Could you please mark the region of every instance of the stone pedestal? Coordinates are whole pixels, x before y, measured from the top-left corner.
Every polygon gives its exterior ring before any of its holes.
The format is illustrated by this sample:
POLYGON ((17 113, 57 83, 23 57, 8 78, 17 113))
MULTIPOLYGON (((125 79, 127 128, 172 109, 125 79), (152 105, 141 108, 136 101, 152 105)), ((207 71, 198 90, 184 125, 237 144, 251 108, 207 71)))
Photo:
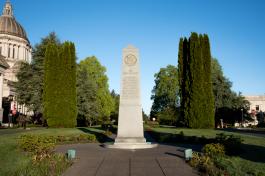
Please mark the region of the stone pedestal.
POLYGON ((139 53, 138 49, 132 46, 129 46, 123 50, 122 76, 121 80, 120 103, 119 107, 118 130, 117 137, 113 146, 108 146, 112 148, 130 149, 151 148, 156 146, 149 143, 147 143, 144 137, 143 120, 142 113, 140 85, 140 70, 139 57, 139 53))

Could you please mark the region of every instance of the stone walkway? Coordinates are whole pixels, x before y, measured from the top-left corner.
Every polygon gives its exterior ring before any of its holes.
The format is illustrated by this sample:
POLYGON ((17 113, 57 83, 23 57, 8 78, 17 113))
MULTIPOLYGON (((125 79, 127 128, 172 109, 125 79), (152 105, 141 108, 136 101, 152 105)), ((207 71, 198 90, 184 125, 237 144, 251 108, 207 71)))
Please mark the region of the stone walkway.
POLYGON ((72 145, 57 146, 57 152, 65 153, 69 149, 75 149, 77 153, 77 158, 74 163, 62 176, 193 176, 197 175, 197 172, 191 168, 188 164, 186 164, 183 158, 183 149, 174 146, 166 145, 159 145, 157 148, 132 151, 128 150, 108 149, 100 146, 100 144, 76 144, 72 145))

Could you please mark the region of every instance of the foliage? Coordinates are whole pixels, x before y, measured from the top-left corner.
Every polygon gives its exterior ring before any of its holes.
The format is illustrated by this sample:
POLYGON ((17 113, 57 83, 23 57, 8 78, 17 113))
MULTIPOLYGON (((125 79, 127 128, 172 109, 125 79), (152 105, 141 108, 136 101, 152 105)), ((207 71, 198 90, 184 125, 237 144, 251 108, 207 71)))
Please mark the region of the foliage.
POLYGON ((176 111, 178 103, 178 80, 177 69, 174 65, 169 65, 165 68, 161 68, 159 72, 154 75, 155 79, 155 85, 152 91, 152 95, 151 98, 153 102, 151 109, 150 118, 157 118, 160 123, 170 125, 176 124, 177 119, 177 115, 176 111))
POLYGON ((159 122, 155 121, 150 121, 152 120, 148 121, 147 120, 146 125, 148 125, 148 127, 150 127, 154 128, 159 127, 159 122))
POLYGON ((30 130, 16 129, 4 129, 0 130, 0 166, 0 175, 7 176, 13 176, 15 175, 20 176, 24 175, 35 176, 43 176, 60 175, 72 164, 64 156, 53 153, 50 158, 44 159, 38 162, 32 162, 32 156, 29 152, 25 152, 21 149, 18 148, 18 143, 20 136, 24 134, 28 135, 47 136, 47 137, 52 136, 56 139, 56 145, 64 144, 77 143, 97 142, 97 139, 95 139, 95 134, 98 138, 98 135, 103 133, 104 131, 100 129, 96 128, 84 128, 88 130, 85 132, 79 129, 75 128, 31 128, 30 130), (63 142, 58 141, 59 136, 61 136, 63 142))
POLYGON ((55 145, 60 144, 64 144, 80 142, 96 142, 96 136, 93 134, 85 134, 81 133, 81 134, 61 135, 35 135, 29 134, 21 135, 19 139, 19 147, 23 150, 31 153, 35 155, 33 156, 37 158, 44 157, 38 160, 40 160, 44 158, 49 157, 55 145))
POLYGON ((217 174, 219 170, 215 167, 214 162, 211 157, 207 155, 203 155, 199 153, 195 152, 193 152, 193 156, 191 160, 190 159, 189 164, 193 167, 197 168, 198 170, 206 175, 213 175, 217 174))
POLYGON ((180 39, 179 48, 179 54, 178 65, 179 69, 178 73, 180 89, 181 110, 182 120, 185 125, 192 128, 214 128, 214 99, 212 87, 211 72, 211 56, 209 39, 207 35, 199 35, 195 33, 192 33, 189 39, 180 39))
POLYGON ((112 135, 112 132, 110 131, 106 131, 103 133, 105 136, 109 136, 108 137, 112 135))
POLYGON ((94 80, 96 87, 96 99, 93 103, 95 107, 94 118, 95 118, 97 123, 101 123, 105 121, 109 121, 109 118, 114 108, 114 103, 110 93, 108 83, 108 79, 106 73, 106 68, 100 64, 100 63, 97 58, 93 56, 94 57, 89 57, 83 60, 79 63, 79 67, 81 70, 85 70, 87 74, 89 79, 94 80))
POLYGON ((78 65, 77 74, 77 98, 78 116, 77 120, 78 124, 78 126, 83 126, 83 125, 87 126, 91 126, 96 122, 99 112, 99 110, 96 103, 95 103, 97 99, 97 88, 95 80, 94 80, 90 77, 89 77, 86 69, 82 68, 78 65))
POLYGON ((216 134, 216 142, 221 144, 224 145, 226 153, 226 154, 231 155, 237 154, 241 152, 241 145, 243 141, 240 136, 228 135, 227 135, 223 133, 219 133, 221 134, 216 134))
POLYGON ((224 146, 222 144, 216 143, 210 143, 212 144, 207 144, 202 148, 202 152, 206 155, 211 157, 224 156, 225 152, 224 146))
POLYGON ((44 61, 46 49, 49 43, 52 43, 58 46, 60 45, 60 42, 58 38, 55 33, 50 33, 47 37, 43 38, 42 38, 40 43, 35 45, 33 49, 32 58, 32 62, 30 63, 22 62, 20 68, 20 69, 17 74, 17 79, 19 80, 15 83, 16 93, 16 97, 19 104, 23 104, 29 109, 27 110, 32 110, 35 114, 42 113, 43 111, 43 104, 42 99, 44 76, 44 61))
POLYGON ((24 166, 25 165, 20 166, 15 172, 13 175, 16 176, 24 176, 22 175, 31 176, 56 176, 54 175, 58 176, 62 175, 65 170, 72 164, 71 161, 67 160, 66 156, 62 154, 55 154, 50 157, 51 158, 46 158, 36 163, 30 163, 24 166))
POLYGON ((29 135, 22 135, 19 140, 19 147, 25 151, 28 152, 32 153, 34 162, 37 161, 37 162, 42 160, 46 158, 50 158, 52 154, 53 150, 55 146, 55 138, 52 136, 47 137, 47 136, 29 135))
POLYGON ((77 108, 76 85, 76 64, 75 47, 73 43, 69 42, 65 42, 60 48, 54 44, 49 44, 46 50, 45 56, 44 77, 44 93, 43 97, 44 101, 44 116, 47 122, 50 127, 74 127, 76 124, 77 108))
POLYGON ((111 111, 110 119, 111 121, 115 121, 114 124, 118 124, 118 120, 119 108, 120 95, 114 92, 116 91, 112 90, 111 93, 111 97, 113 98, 114 104, 114 108, 112 112, 111 111))
POLYGON ((168 107, 166 108, 164 108, 164 110, 160 112, 157 113, 157 117, 156 115, 158 121, 160 125, 176 125, 178 118, 177 120, 178 115, 177 110, 176 108, 168 107))
POLYGON ((215 158, 215 166, 221 170, 222 170, 225 175, 242 176, 240 175, 255 176, 261 176, 265 175, 264 164, 265 163, 250 162, 252 161, 244 160, 240 159, 242 158, 236 157, 229 157, 225 156, 227 157, 219 157, 215 158))
POLYGON ((212 65, 211 63, 213 89, 215 100, 215 118, 218 123, 222 118, 225 123, 232 123, 232 124, 236 121, 241 121, 241 109, 245 110, 244 111, 244 114, 247 114, 248 106, 249 108, 249 103, 241 94, 241 93, 237 94, 230 88, 232 88, 232 84, 229 80, 229 79, 224 76, 221 65, 219 64, 218 60, 213 58, 212 61, 212 65))
POLYGON ((260 123, 256 126, 260 128, 265 128, 265 122, 261 122, 263 123, 260 123))
POLYGON ((224 155, 223 146, 219 144, 220 146, 216 147, 216 144, 208 144, 202 149, 203 153, 199 153, 195 152, 193 153, 193 157, 189 163, 191 166, 196 168, 201 172, 204 174, 209 175, 251 175, 260 176, 265 174, 264 170, 264 166, 258 163, 254 163, 249 161, 240 159, 237 157, 231 157, 224 155), (211 147, 208 145, 212 145, 211 147))

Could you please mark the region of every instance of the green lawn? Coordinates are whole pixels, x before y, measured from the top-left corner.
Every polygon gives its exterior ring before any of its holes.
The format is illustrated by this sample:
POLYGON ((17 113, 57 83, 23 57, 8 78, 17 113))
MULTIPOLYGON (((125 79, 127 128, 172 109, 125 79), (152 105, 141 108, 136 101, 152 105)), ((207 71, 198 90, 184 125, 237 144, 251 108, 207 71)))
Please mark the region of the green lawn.
POLYGON ((89 133, 89 132, 100 133, 104 132, 104 131, 98 128, 85 128, 79 129, 75 128, 71 129, 57 129, 35 128, 31 128, 31 130, 15 129, 0 129, 0 175, 7 176, 19 175, 21 174, 17 174, 18 170, 22 170, 28 168, 29 163, 30 165, 31 158, 24 153, 20 150, 18 149, 17 142, 18 137, 23 134, 35 134, 51 136, 64 136, 89 133), (84 129, 86 130, 88 131, 84 131, 84 129))
POLYGON ((227 132, 219 130, 207 129, 189 129, 183 128, 163 127, 159 127, 157 128, 152 128, 154 131, 163 133, 167 133, 178 134, 182 131, 182 133, 183 131, 185 136, 197 136, 199 137, 204 136, 207 138, 212 138, 216 136, 216 134, 223 133, 230 135, 234 135, 239 136, 245 141, 242 143, 248 144, 260 146, 265 147, 265 138, 263 137, 250 136, 250 135, 243 134, 232 132, 227 132))

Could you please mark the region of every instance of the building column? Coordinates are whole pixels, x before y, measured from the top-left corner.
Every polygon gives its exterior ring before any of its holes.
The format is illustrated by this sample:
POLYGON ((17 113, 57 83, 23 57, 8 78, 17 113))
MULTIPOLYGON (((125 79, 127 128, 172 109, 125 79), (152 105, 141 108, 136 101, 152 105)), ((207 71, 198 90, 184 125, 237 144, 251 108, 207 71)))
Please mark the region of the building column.
POLYGON ((13 45, 10 45, 10 57, 8 57, 13 59, 13 45))
POLYGON ((0 124, 2 124, 3 118, 3 110, 2 105, 3 91, 3 75, 4 74, 0 73, 0 124))
POLYGON ((18 47, 19 46, 15 45, 15 55, 14 59, 16 59, 17 61, 18 55, 17 56, 18 51, 18 47))
POLYGON ((3 52, 3 56, 8 57, 8 44, 6 43, 4 43, 3 47, 4 51, 3 52))
POLYGON ((26 61, 26 49, 27 48, 23 47, 23 60, 26 61))
POLYGON ((32 52, 31 54, 32 50, 30 48, 29 53, 29 63, 31 63, 32 59, 32 52))

